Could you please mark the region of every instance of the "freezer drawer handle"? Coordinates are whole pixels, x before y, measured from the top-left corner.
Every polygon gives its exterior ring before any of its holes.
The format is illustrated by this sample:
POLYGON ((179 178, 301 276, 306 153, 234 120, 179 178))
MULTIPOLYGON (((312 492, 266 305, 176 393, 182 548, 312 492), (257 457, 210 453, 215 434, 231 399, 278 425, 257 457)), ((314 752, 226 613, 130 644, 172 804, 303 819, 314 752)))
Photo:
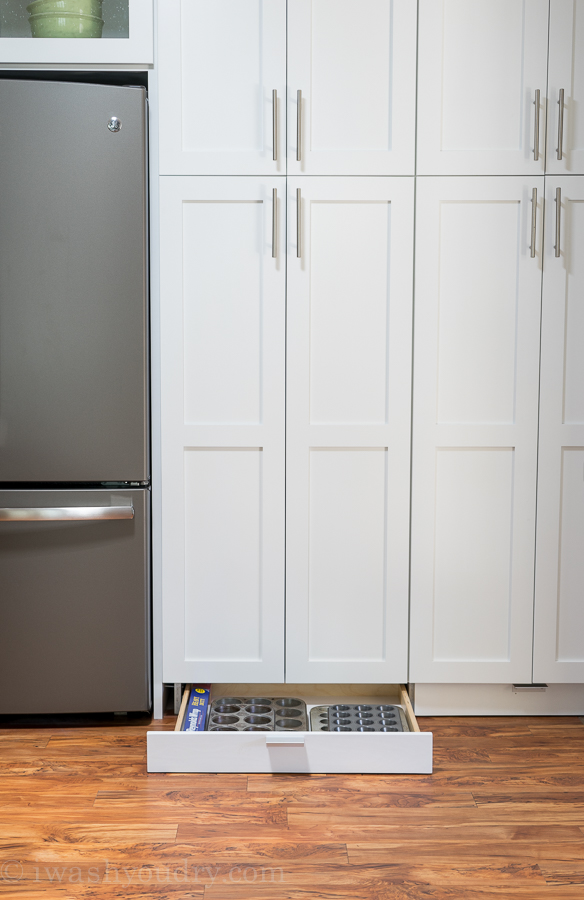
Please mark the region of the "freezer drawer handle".
POLYGON ((55 521, 92 521, 115 520, 126 520, 134 518, 134 508, 130 506, 110 506, 108 507, 68 507, 56 508, 52 507, 22 508, 0 508, 0 521, 23 522, 44 521, 48 522, 55 521))

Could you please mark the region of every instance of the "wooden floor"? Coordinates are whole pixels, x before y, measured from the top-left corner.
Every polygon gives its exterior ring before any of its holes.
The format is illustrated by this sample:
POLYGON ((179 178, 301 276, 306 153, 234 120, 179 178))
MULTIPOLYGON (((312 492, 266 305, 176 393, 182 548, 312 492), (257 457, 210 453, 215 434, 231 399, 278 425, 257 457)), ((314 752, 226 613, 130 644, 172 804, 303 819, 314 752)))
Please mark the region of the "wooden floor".
MULTIPOLYGON (((419 900, 452 900, 584 898, 584 723, 578 718, 425 719, 419 725, 435 734, 435 773, 431 776, 374 776, 146 775, 144 727, 0 729, 0 899, 11 898, 205 898, 209 900, 419 900)), ((153 727, 172 728, 170 719, 153 727)))

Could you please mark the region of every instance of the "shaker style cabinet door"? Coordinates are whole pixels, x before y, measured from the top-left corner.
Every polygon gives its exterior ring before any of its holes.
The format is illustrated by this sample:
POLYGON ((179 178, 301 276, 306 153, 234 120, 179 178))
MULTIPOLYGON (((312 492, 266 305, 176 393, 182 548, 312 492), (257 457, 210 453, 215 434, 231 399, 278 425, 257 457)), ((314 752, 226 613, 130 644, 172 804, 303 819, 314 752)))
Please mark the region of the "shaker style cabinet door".
POLYGON ((286 0, 164 0, 159 9, 159 42, 160 172, 167 175, 188 174, 259 175, 285 173, 286 0))
POLYGON ((547 150, 546 171, 555 174, 584 174, 584 0, 551 0, 550 11, 547 150))
POLYGON ((541 289, 543 178, 490 178, 425 178, 418 181, 416 219, 416 279, 413 428, 410 680, 418 682, 512 683, 531 682, 541 289))
POLYGON ((584 338, 584 177, 546 177, 546 225, 543 294, 537 520, 534 665, 533 676, 536 682, 584 683, 584 605, 582 601, 584 578, 584 338))
POLYGON ((410 411, 413 221, 413 178, 288 178, 287 459, 287 682, 401 682, 407 677, 410 411))
POLYGON ((548 0, 459 0, 420 0, 419 7, 417 173, 425 175, 536 175, 544 172, 548 20, 548 0))
POLYGON ((163 491, 162 532, 164 680, 169 682, 284 681, 284 611, 285 247, 285 178, 161 178, 161 235, 162 471, 163 491))
POLYGON ((414 173, 415 130, 416 35, 417 12, 415 0, 288 0, 288 175, 398 175, 414 173))

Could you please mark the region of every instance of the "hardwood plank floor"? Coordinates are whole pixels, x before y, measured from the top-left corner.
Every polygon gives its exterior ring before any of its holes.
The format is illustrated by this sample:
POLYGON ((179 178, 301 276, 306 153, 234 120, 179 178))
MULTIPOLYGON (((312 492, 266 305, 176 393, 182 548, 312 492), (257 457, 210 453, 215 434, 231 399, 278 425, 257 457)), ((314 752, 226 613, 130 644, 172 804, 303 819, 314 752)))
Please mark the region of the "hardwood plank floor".
MULTIPOLYGON (((435 732, 435 773, 431 776, 146 774, 145 726, 50 727, 0 727, 0 900, 155 898, 206 900, 503 900, 575 900, 584 898, 584 724, 578 717, 544 718, 420 718, 421 729, 435 732)), ((175 721, 170 717, 150 728, 171 729, 175 721)))

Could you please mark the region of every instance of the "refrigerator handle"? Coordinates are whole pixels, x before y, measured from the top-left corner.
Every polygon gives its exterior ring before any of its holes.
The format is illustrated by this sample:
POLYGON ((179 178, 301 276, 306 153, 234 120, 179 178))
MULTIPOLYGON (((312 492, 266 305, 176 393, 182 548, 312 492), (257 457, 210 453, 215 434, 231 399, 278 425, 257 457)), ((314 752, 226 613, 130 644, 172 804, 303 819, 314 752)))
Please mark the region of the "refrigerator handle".
POLYGON ((25 508, 21 507, 13 508, 0 508, 0 522, 38 522, 126 520, 134 518, 134 506, 109 506, 107 507, 47 507, 25 508))

